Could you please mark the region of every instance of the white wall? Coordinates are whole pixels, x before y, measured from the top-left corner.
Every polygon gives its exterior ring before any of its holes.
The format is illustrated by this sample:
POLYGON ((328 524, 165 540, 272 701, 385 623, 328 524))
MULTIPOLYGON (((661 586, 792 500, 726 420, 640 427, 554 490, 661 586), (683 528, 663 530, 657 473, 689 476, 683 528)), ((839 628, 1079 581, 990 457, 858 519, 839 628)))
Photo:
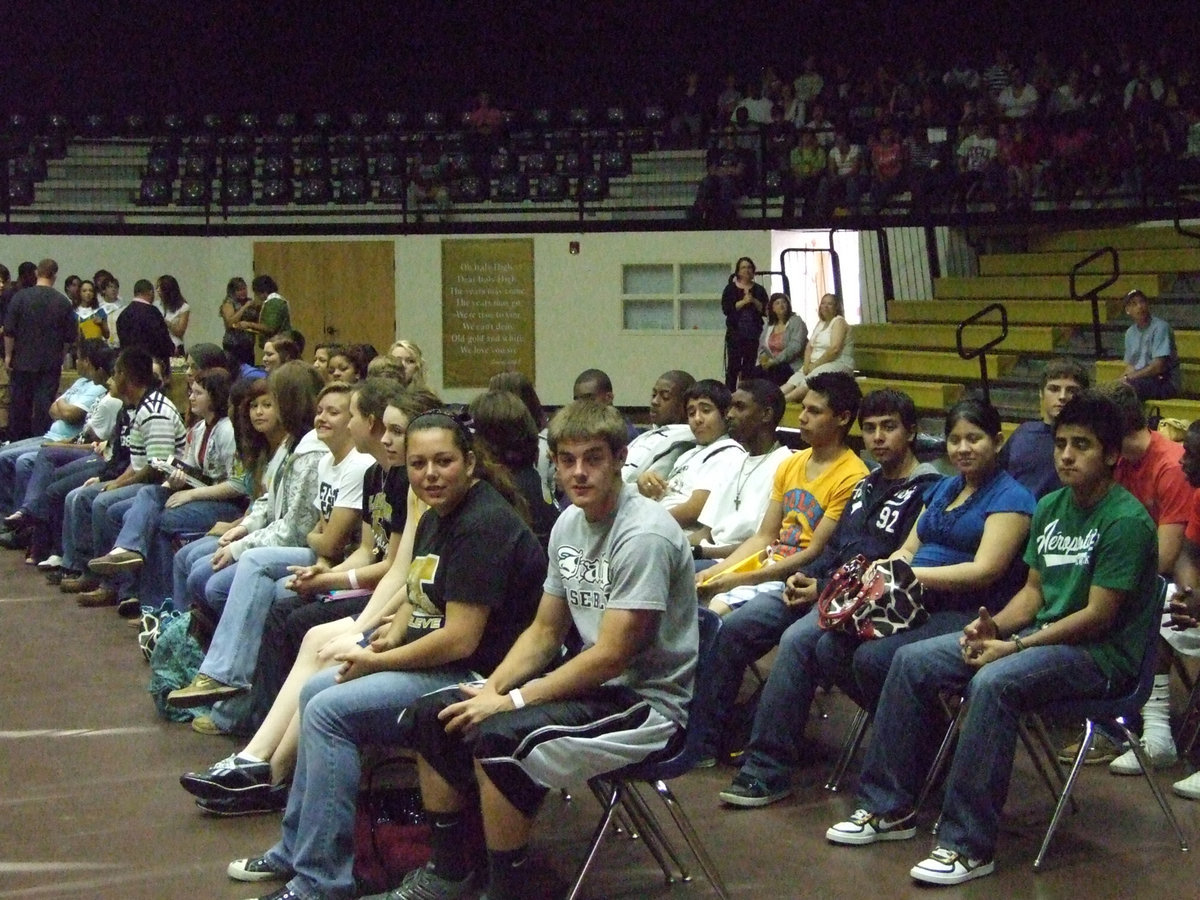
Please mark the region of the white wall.
MULTIPOLYGON (((623 331, 620 297, 622 265, 630 263, 729 263, 746 254, 756 259, 764 269, 771 254, 771 231, 651 232, 534 235, 535 272, 536 384, 544 401, 553 405, 569 401, 575 375, 584 368, 598 366, 610 373, 619 405, 646 406, 653 381, 662 371, 682 367, 698 377, 723 377, 723 335, 718 332, 666 332, 639 334, 623 331), (581 243, 578 256, 568 253, 571 240, 581 243)), ((18 262, 51 256, 60 263, 60 283, 71 273, 87 278, 98 268, 107 268, 120 279, 122 296, 131 296, 134 280, 174 274, 193 308, 187 342, 220 342, 222 327, 217 311, 228 279, 236 274, 251 279, 254 241, 289 240, 283 237, 133 237, 11 236, 0 240, 0 260, 15 273, 18 262)), ((395 237, 397 334, 416 341, 426 353, 433 387, 441 386, 441 235, 404 235, 395 237)), ((448 401, 467 401, 475 392, 459 389, 445 394, 448 401)), ((355 240, 336 236, 306 236, 297 240, 355 240)), ((713 284, 714 298, 724 285, 713 284)))

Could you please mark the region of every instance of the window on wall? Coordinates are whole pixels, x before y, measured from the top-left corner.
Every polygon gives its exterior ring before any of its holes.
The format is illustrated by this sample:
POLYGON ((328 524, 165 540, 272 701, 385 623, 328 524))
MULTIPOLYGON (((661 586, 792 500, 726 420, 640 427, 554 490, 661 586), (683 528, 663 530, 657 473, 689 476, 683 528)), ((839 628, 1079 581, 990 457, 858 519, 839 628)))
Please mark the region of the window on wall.
POLYGON ((731 271, 729 262, 706 263, 629 264, 623 267, 622 278, 623 329, 631 331, 723 331, 725 326, 720 306, 720 297, 731 271))

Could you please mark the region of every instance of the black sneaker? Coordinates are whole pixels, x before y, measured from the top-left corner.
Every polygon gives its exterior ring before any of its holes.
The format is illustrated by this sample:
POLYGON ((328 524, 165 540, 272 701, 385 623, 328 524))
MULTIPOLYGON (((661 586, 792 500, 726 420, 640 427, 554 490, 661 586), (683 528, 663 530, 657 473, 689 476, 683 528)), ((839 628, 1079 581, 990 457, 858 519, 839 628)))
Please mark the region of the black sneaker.
POLYGON ((270 865, 264 856, 253 858, 236 859, 227 866, 227 874, 232 879, 244 882, 258 882, 274 880, 287 880, 292 876, 292 872, 279 870, 270 865))
POLYGON ((725 804, 746 808, 753 808, 766 806, 788 797, 794 792, 791 786, 769 787, 760 779, 739 772, 732 781, 729 787, 719 793, 719 797, 725 804))
POLYGON ((195 797, 204 800, 224 799, 269 791, 272 785, 270 764, 266 762, 247 762, 238 760, 236 754, 227 757, 201 773, 186 773, 180 777, 181 786, 195 797))
POLYGON ((202 812, 218 817, 237 817, 278 813, 282 812, 286 809, 290 785, 286 783, 272 786, 265 791, 215 799, 196 799, 196 805, 202 812))

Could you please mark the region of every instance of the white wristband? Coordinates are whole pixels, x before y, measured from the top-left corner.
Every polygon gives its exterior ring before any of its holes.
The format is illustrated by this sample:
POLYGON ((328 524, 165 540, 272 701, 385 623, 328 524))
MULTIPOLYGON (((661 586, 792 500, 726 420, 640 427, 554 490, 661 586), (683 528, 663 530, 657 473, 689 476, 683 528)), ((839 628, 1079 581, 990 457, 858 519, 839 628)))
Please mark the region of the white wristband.
POLYGON ((348 581, 351 589, 356 590, 359 588, 359 584, 355 568, 348 571, 348 581))
POLYGON ((515 709, 520 709, 526 707, 526 702, 521 692, 518 688, 514 688, 507 694, 512 701, 515 709))

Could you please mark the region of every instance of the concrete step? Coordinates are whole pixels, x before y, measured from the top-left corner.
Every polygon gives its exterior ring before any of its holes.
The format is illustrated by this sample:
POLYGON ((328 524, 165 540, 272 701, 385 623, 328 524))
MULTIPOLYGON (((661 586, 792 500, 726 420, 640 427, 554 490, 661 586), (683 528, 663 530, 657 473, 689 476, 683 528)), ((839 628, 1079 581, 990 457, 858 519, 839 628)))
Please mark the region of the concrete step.
MULTIPOLYGON (((986 255, 979 257, 980 275, 984 277, 1018 275, 1066 275, 1087 253, 1066 252, 1021 253, 986 255)), ((1200 271, 1200 242, 1196 242, 1193 247, 1120 251, 1118 255, 1119 271, 1124 274, 1146 274, 1157 275, 1171 273, 1200 271)), ((1083 273, 1106 275, 1112 270, 1111 258, 1106 255, 1082 268, 1083 273)))

